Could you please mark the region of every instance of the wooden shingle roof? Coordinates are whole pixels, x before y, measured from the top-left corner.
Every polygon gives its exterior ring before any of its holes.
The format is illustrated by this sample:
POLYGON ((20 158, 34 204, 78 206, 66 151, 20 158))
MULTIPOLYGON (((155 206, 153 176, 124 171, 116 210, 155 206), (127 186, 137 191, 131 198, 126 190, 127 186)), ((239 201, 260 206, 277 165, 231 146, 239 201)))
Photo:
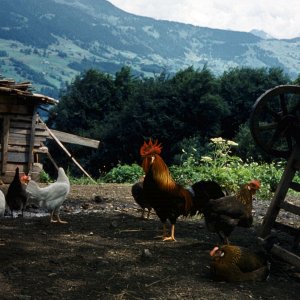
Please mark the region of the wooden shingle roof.
POLYGON ((41 104, 45 104, 54 105, 58 103, 58 100, 55 99, 41 94, 35 93, 33 93, 31 84, 29 81, 25 82, 16 83, 13 79, 5 79, 0 77, 0 95, 3 94, 14 96, 25 99, 27 101, 37 102, 41 104))

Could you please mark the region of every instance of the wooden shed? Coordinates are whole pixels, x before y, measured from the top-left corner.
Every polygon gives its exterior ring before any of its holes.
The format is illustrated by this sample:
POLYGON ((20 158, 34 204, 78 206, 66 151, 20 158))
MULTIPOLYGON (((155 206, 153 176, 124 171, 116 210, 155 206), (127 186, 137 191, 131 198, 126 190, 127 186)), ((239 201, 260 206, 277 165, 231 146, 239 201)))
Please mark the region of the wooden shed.
POLYGON ((58 101, 50 97, 32 92, 31 83, 27 82, 17 83, 12 79, 0 79, 0 155, 1 171, 0 178, 3 183, 10 183, 14 176, 16 167, 18 166, 21 174, 23 173, 30 174, 33 179, 39 178, 39 174, 42 169, 42 165, 38 161, 38 157, 41 153, 50 155, 47 148, 44 144, 47 138, 55 139, 62 147, 61 142, 73 143, 95 148, 99 147, 99 141, 89 139, 70 134, 49 129, 41 119, 38 114, 38 110, 41 106, 56 105, 58 101))

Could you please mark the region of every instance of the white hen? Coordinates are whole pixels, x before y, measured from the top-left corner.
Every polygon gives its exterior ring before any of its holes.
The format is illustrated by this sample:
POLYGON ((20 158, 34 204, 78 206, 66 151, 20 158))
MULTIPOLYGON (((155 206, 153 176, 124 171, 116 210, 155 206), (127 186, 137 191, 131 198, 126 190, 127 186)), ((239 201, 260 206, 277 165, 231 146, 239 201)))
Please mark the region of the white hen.
POLYGON ((6 205, 5 197, 4 193, 0 190, 0 217, 4 216, 5 210, 5 203, 6 205))
POLYGON ((60 167, 58 170, 58 174, 57 181, 44 188, 39 187, 35 181, 31 180, 28 184, 26 190, 30 197, 39 201, 39 205, 44 208, 48 209, 51 213, 51 217, 50 222, 68 223, 66 221, 62 221, 59 216, 60 208, 62 204, 65 200, 70 191, 70 183, 68 178, 65 173, 64 169, 60 167), (55 221, 54 216, 57 216, 55 221))

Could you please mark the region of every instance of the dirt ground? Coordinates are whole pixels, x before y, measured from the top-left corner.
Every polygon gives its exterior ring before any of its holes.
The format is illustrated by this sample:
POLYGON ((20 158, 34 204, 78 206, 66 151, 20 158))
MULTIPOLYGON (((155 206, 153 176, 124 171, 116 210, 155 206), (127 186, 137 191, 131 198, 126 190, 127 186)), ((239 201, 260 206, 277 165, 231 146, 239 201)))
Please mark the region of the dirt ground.
MULTIPOLYGON (((163 242, 158 236, 161 232, 162 226, 155 214, 151 214, 150 220, 140 220, 141 212, 131 196, 131 185, 104 184, 92 186, 71 186, 71 192, 62 209, 61 218, 68 221, 68 224, 50 224, 48 215, 38 215, 36 208, 28 208, 24 217, 5 217, 0 219, 0 299, 170 299, 299 299, 300 287, 300 270, 273 257, 270 277, 266 282, 252 283, 229 283, 212 281, 209 274, 209 252, 218 242, 218 237, 206 231, 203 220, 198 217, 191 219, 178 219, 175 233, 177 242, 163 242)), ((255 249, 259 247, 256 237, 256 227, 261 221, 267 206, 266 202, 258 202, 254 210, 256 226, 250 229, 236 229, 231 236, 231 243, 255 249)), ((294 222, 288 215, 283 217, 293 224, 294 222)))

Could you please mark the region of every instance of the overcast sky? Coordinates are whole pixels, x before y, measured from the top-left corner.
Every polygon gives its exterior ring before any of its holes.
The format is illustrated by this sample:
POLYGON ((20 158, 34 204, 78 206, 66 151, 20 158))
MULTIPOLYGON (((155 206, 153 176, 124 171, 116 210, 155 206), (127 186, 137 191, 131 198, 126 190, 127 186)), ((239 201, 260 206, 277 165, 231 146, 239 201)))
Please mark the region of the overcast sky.
POLYGON ((262 30, 276 38, 289 38, 300 37, 300 0, 107 0, 119 8, 128 12, 138 15, 151 17, 156 19, 176 21, 201 26, 222 29, 229 29, 237 31, 249 31, 253 29, 262 30))

